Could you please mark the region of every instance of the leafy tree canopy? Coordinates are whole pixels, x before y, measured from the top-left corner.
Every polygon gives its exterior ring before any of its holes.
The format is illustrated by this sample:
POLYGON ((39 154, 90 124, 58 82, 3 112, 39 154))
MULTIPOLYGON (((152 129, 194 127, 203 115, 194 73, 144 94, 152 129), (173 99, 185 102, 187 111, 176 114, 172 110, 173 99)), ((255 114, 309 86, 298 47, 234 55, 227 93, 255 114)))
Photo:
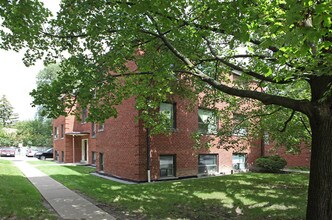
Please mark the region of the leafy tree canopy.
POLYGON ((17 134, 16 138, 19 143, 23 143, 24 146, 33 146, 44 147, 48 147, 52 146, 52 124, 50 119, 45 120, 41 120, 35 119, 34 120, 22 121, 18 122, 15 127, 17 130, 17 134))
POLYGON ((16 138, 16 132, 6 130, 9 128, 4 128, 0 126, 0 147, 3 146, 7 146, 5 147, 12 146, 17 146, 18 144, 18 142, 16 138))
POLYGON ((194 101, 204 91, 206 107, 213 107, 215 102, 228 99, 232 104, 240 101, 232 96, 256 100, 268 107, 249 109, 253 112, 262 109, 264 115, 280 115, 275 126, 281 130, 293 120, 298 118, 311 135, 312 143, 311 173, 309 191, 307 219, 332 219, 331 187, 332 161, 331 135, 332 131, 332 77, 331 73, 332 59, 331 46, 332 42, 331 21, 332 1, 292 0, 219 1, 211 0, 204 1, 190 0, 164 1, 156 0, 119 1, 91 0, 86 1, 62 0, 60 10, 55 18, 50 17, 50 13, 38 0, 1 2, 0 11, 3 26, 0 30, 1 48, 17 50, 28 47, 24 61, 28 65, 32 64, 36 59, 43 58, 47 63, 62 59, 60 76, 50 84, 41 86, 31 94, 35 97, 34 105, 42 104, 52 117, 64 114, 78 102, 82 108, 89 107, 91 121, 102 121, 111 116, 116 116, 114 105, 133 95, 137 97, 137 108, 141 110, 147 126, 152 125, 151 115, 160 102, 168 99, 170 94, 180 94, 194 101), (229 81, 231 72, 237 72, 237 84, 229 81), (279 110, 279 106, 289 110, 279 110))
MULTIPOLYGON (((59 64, 50 64, 47 66, 37 74, 36 79, 36 84, 38 88, 50 86, 54 80, 56 80, 60 70, 60 68, 59 64)), ((38 119, 39 120, 47 120, 45 116, 49 115, 48 114, 46 111, 46 110, 42 105, 38 105, 37 108, 37 112, 36 116, 38 119)))

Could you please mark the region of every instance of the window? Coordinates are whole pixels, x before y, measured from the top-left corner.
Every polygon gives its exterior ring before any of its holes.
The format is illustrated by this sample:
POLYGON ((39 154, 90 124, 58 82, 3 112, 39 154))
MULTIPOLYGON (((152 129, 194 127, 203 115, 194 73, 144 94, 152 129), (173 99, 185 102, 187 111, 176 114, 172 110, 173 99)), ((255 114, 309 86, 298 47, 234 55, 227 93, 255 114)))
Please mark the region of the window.
POLYGON ((268 132, 264 132, 263 139, 265 145, 269 145, 270 144, 270 140, 269 133, 268 132))
POLYGON ((232 159, 233 169, 237 171, 243 171, 245 170, 247 166, 246 165, 247 155, 245 154, 235 153, 232 155, 232 159))
POLYGON ((96 125, 93 121, 91 124, 91 135, 94 139, 96 136, 96 125))
POLYGON ((167 103, 161 103, 160 106, 160 113, 166 117, 168 121, 168 128, 171 129, 176 129, 175 116, 175 104, 167 103))
POLYGON ((104 171, 104 154, 103 153, 99 153, 99 171, 104 171))
POLYGON ((234 114, 233 117, 233 126, 234 124, 233 135, 234 135, 242 137, 247 136, 248 132, 246 124, 247 120, 246 120, 245 116, 237 114, 234 114))
POLYGON ((81 117, 81 123, 86 123, 87 115, 87 110, 88 109, 84 108, 82 110, 82 117, 81 115, 82 119, 81 117))
POLYGON ((96 152, 92 152, 92 163, 91 161, 92 165, 96 165, 97 155, 97 153, 96 152))
POLYGON ((160 155, 160 176, 161 178, 166 177, 175 177, 175 155, 160 155))
POLYGON ((203 155, 199 155, 198 164, 198 173, 201 174, 213 174, 218 172, 217 159, 217 155, 215 154, 207 154, 203 155))
POLYGON ((65 133, 64 129, 64 125, 62 123, 61 126, 61 136, 62 140, 64 137, 64 133, 65 133))
POLYGON ((216 116, 212 110, 204 109, 198 109, 198 129, 199 133, 206 134, 216 134, 217 130, 217 120, 216 116))
POLYGON ((104 123, 100 123, 99 125, 98 123, 98 131, 104 131, 104 123))
POLYGON ((54 139, 57 139, 58 137, 58 127, 54 127, 54 139))
POLYGON ((58 151, 55 150, 55 154, 54 152, 55 156, 55 160, 58 161, 59 161, 59 156, 58 151))

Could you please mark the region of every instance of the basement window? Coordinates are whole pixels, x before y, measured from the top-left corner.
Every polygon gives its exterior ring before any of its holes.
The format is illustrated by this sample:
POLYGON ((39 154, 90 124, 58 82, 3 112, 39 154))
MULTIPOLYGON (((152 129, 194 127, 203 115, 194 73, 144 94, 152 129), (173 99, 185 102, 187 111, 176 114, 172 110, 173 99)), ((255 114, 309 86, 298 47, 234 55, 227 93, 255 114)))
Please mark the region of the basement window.
POLYGON ((176 176, 175 171, 175 155, 160 155, 160 178, 174 177, 176 176))
POLYGON ((246 167, 247 155, 243 153, 235 153, 232 155, 232 159, 233 169, 236 171, 245 171, 247 166, 246 167))
POLYGON ((198 174, 205 175, 209 175, 214 174, 218 172, 217 159, 217 154, 200 154, 198 160, 198 174))

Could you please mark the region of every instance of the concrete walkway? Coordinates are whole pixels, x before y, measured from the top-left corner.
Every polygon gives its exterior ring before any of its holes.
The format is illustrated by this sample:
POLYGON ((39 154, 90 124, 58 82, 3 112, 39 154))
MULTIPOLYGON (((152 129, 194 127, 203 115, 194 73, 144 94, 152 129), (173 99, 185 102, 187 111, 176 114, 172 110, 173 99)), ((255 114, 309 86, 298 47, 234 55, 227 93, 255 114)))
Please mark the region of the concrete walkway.
POLYGON ((36 168, 32 166, 24 161, 16 161, 15 164, 38 190, 59 215, 62 219, 77 219, 84 220, 82 219, 107 220, 114 220, 115 218, 99 208, 79 195, 48 176, 36 168))

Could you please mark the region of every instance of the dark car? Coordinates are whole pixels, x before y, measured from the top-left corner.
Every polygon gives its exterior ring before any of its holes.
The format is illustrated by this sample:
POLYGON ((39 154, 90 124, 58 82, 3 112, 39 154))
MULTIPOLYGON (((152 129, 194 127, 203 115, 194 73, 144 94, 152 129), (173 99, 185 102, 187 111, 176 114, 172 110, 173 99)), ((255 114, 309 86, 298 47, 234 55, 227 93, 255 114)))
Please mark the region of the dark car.
POLYGON ((45 160, 47 158, 53 158, 53 148, 49 148, 51 149, 47 149, 47 150, 35 153, 34 157, 39 158, 37 159, 45 160))
POLYGON ((1 157, 6 156, 11 157, 15 157, 15 148, 11 148, 7 147, 8 148, 0 148, 0 155, 1 157))

